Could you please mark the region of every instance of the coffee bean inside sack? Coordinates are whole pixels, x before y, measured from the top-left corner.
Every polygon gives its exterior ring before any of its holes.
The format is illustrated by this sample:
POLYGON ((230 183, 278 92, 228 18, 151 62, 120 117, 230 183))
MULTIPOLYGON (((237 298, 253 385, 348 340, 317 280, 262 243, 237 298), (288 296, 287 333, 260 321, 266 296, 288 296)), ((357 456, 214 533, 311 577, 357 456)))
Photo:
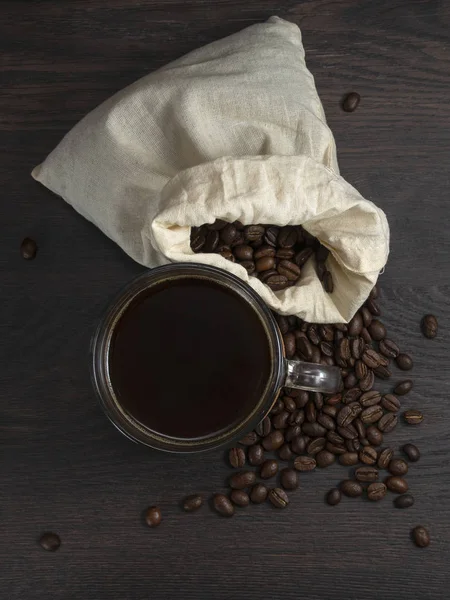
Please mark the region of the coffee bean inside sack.
POLYGON ((330 251, 301 226, 250 225, 244 226, 238 221, 231 223, 218 220, 211 225, 205 224, 198 228, 194 227, 191 232, 191 249, 196 253, 216 253, 244 267, 249 275, 257 277, 276 293, 296 284, 301 279, 303 266, 313 257, 315 258, 316 272, 326 292, 333 293, 334 283, 331 273, 327 268, 327 259, 330 251))

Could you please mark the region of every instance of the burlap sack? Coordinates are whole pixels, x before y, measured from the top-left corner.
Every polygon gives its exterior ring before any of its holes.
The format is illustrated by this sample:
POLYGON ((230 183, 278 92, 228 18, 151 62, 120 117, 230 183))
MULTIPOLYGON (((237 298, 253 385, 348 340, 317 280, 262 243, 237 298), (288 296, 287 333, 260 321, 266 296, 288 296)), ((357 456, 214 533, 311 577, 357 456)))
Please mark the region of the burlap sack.
POLYGON ((389 255, 389 229, 384 213, 339 176, 335 145, 310 73, 306 68, 300 30, 294 25, 273 16, 267 23, 259 24, 193 52, 127 87, 91 112, 71 130, 42 164, 34 169, 32 176, 63 198, 123 248, 135 260, 149 267, 172 261, 195 261, 214 265, 232 272, 248 282, 272 308, 283 314, 294 314, 313 322, 347 322, 368 295, 389 255), (216 254, 193 254, 189 245, 190 227, 213 222, 217 218, 251 223, 301 224, 332 251, 327 263, 336 285, 333 294, 325 293, 310 259, 297 286, 275 293, 237 264, 233 264, 216 254))

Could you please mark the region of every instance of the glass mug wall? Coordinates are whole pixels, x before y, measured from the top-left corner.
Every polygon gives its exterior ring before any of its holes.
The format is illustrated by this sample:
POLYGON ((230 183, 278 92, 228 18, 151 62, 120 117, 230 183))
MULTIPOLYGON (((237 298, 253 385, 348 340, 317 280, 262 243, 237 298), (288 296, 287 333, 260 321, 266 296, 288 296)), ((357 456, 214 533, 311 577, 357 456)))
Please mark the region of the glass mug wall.
POLYGON ((132 281, 109 306, 92 340, 92 380, 103 410, 116 427, 131 439, 157 449, 178 452, 194 452, 228 445, 252 429, 267 415, 283 386, 329 393, 337 392, 341 383, 340 368, 286 359, 281 333, 271 312, 256 292, 240 279, 220 269, 200 264, 174 264, 153 269, 132 281))

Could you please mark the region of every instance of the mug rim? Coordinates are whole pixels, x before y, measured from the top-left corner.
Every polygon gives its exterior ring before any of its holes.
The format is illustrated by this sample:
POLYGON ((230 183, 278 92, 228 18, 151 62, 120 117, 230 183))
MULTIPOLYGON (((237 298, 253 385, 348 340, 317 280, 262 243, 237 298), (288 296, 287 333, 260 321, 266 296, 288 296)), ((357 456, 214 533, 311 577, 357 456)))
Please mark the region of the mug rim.
POLYGON ((247 283, 230 273, 216 267, 199 263, 172 263, 167 265, 156 267, 134 278, 123 287, 108 305, 92 337, 90 352, 90 367, 92 384, 101 407, 108 418, 119 431, 134 442, 143 444, 151 448, 168 452, 183 453, 202 452, 210 449, 229 446, 255 427, 268 413, 275 402, 281 389, 284 370, 284 348, 280 332, 274 316, 263 300, 247 283), (227 288, 240 297, 257 315, 266 335, 270 353, 271 370, 263 392, 257 402, 242 418, 219 431, 197 438, 178 438, 154 431, 141 423, 122 407, 116 396, 109 373, 109 358, 115 329, 120 319, 133 301, 141 294, 152 287, 165 281, 183 280, 192 278, 207 280, 227 288))

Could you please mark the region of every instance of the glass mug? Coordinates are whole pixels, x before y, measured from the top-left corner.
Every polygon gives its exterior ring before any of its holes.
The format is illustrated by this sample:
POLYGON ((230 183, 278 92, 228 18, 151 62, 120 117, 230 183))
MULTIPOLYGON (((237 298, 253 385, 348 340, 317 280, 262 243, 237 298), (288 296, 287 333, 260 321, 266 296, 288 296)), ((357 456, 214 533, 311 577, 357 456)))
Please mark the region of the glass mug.
MULTIPOLYGON (((91 372, 93 384, 103 410, 115 426, 130 439, 156 449, 175 452, 196 452, 230 445, 250 431, 269 413, 283 386, 331 394, 337 392, 341 385, 340 368, 286 359, 282 335, 271 311, 256 292, 242 280, 223 270, 202 264, 176 263, 154 269, 138 277, 126 286, 109 306, 93 337, 91 345, 91 372), (231 400, 237 400, 236 391, 247 384, 246 375, 232 371, 236 368, 214 359, 215 349, 227 351, 215 337, 215 346, 204 351, 200 358, 212 369, 223 374, 223 380, 218 384, 209 373, 205 380, 193 377, 184 362, 190 362, 195 354, 196 340, 176 339, 180 323, 190 326, 190 321, 199 321, 216 306, 216 302, 204 302, 213 292, 221 303, 224 294, 225 303, 214 318, 216 324, 232 304, 238 312, 222 325, 229 329, 239 342, 231 352, 238 354, 236 370, 248 354, 245 348, 250 342, 242 324, 254 323, 260 341, 251 345, 266 358, 266 372, 245 367, 256 379, 260 388, 252 383, 250 392, 245 395, 245 408, 233 407, 231 400), (189 395, 189 390, 198 388, 207 391, 208 384, 215 385, 213 394, 204 397, 200 415, 213 422, 221 408, 229 412, 228 419, 210 430, 192 434, 178 430, 174 433, 150 424, 138 414, 142 407, 130 408, 131 398, 116 389, 121 368, 128 363, 129 373, 125 372, 124 378, 138 372, 133 392, 145 398, 148 415, 158 418, 165 412, 174 423, 181 409, 181 423, 195 423, 200 414, 193 414, 198 408, 198 391, 189 395), (127 341, 124 324, 140 338, 144 335, 144 322, 132 323, 133 307, 143 306, 147 302, 160 302, 159 314, 147 315, 153 319, 146 329, 144 350, 153 352, 151 361, 142 363, 146 373, 137 371, 141 359, 139 354, 134 355, 134 344, 127 341), (169 342, 159 328, 160 322, 177 310, 181 297, 183 306, 190 301, 190 294, 201 301, 188 307, 182 315, 178 315, 173 342, 185 352, 183 361, 172 365, 170 348, 164 358, 157 348, 169 342), (177 392, 178 409, 171 406, 158 382, 146 401, 145 390, 147 381, 150 389, 154 379, 167 381, 167 391, 177 385, 183 390, 183 380, 178 381, 178 375, 188 380, 188 389, 185 393, 177 392), (234 378, 238 385, 233 396, 226 396, 227 389, 232 387, 234 378), (240 308, 247 310, 247 318, 241 320, 240 308), (225 404, 216 402, 217 394, 226 400, 225 404), (170 307, 170 296, 177 298, 174 307, 170 307), (167 365, 167 376, 159 372, 167 365), (120 343, 128 345, 120 353, 120 343), (251 391, 256 389, 260 390, 251 398, 251 391), (152 373, 152 363, 157 365, 152 373), (197 407, 191 411, 191 403, 197 407)), ((206 324, 204 335, 212 335, 210 324, 206 324)))

